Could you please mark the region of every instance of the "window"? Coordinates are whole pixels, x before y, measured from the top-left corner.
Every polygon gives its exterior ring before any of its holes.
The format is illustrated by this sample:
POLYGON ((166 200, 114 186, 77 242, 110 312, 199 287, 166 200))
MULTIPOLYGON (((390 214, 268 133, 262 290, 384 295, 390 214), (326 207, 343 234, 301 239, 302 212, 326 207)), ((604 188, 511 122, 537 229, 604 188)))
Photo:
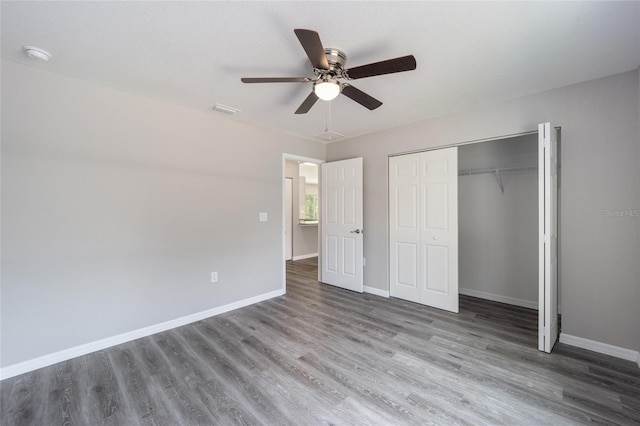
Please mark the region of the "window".
POLYGON ((317 221, 319 217, 318 194, 306 194, 305 197, 305 220, 313 220, 317 221))

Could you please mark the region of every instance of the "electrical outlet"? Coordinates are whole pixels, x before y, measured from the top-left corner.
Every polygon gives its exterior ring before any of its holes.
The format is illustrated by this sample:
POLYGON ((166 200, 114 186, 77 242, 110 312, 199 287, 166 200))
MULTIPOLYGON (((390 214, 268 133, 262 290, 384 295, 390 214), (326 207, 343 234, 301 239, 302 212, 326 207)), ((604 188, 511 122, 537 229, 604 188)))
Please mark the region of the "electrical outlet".
POLYGON ((218 272, 211 272, 211 282, 214 283, 218 282, 218 272))
POLYGON ((259 221, 262 222, 267 222, 268 218, 268 216, 267 212, 260 212, 259 215, 259 221))

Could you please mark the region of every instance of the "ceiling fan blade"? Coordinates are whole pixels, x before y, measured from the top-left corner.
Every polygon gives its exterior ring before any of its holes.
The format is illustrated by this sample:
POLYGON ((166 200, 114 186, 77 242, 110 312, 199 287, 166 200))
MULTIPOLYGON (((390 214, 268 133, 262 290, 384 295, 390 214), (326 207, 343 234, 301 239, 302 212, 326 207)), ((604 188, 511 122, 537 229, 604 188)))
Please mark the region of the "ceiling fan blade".
POLYGON ((364 65, 349 69, 343 72, 347 79, 355 79, 400 72, 408 71, 416 69, 416 61, 413 55, 410 55, 402 57, 396 58, 364 65))
POLYGON ((294 31, 314 68, 329 70, 329 65, 325 54, 324 49, 317 32, 312 30, 304 29, 295 29, 294 31))
POLYGON ((382 105, 382 102, 376 99, 356 88, 348 84, 345 84, 342 89, 342 94, 343 94, 353 100, 370 110, 376 109, 382 105))
POLYGON ((312 91, 309 95, 295 112, 295 114, 304 114, 308 112, 311 108, 317 101, 319 99, 316 94, 312 91))
POLYGON ((313 80, 307 77, 269 77, 265 78, 241 78, 242 83, 274 83, 295 82, 308 82, 313 80))

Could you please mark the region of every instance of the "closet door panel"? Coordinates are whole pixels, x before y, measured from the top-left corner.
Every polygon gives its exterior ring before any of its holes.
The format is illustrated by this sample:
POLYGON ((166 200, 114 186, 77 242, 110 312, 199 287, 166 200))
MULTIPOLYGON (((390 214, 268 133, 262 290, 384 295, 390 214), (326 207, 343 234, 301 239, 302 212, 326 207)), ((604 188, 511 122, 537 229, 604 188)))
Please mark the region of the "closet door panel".
POLYGON ((558 266, 557 245, 558 241, 557 224, 557 192, 558 162, 557 129, 553 128, 550 123, 541 123, 538 127, 539 185, 538 189, 539 195, 539 351, 551 352, 558 338, 559 329, 558 308, 558 266))
POLYGON ((448 247, 433 245, 425 245, 423 248, 423 271, 424 277, 422 281, 424 284, 423 292, 433 292, 445 295, 449 294, 449 252, 448 247))
POLYGON ((420 283, 420 303, 458 313, 458 245, 457 188, 458 184, 457 147, 420 153, 420 181, 421 207, 419 211, 420 217, 421 266, 420 283))
POLYGON ((424 185, 424 207, 423 205, 424 217, 423 230, 430 230, 435 231, 439 230, 446 231, 448 230, 448 193, 449 189, 448 184, 442 183, 424 185))
POLYGON ((404 243, 398 242, 395 247, 395 257, 397 275, 394 280, 398 286, 409 287, 408 291, 416 291, 418 286, 418 265, 417 261, 418 245, 414 243, 404 243))
POLYGON ((418 227, 418 218, 417 214, 418 206, 418 202, 417 185, 413 184, 409 185, 399 186, 395 188, 395 195, 394 200, 396 204, 397 208, 396 222, 395 225, 398 230, 405 230, 411 232, 416 232, 418 227))
POLYGON ((412 154, 398 157, 390 157, 389 162, 389 178, 390 251, 390 295, 396 297, 415 302, 420 302, 419 276, 420 272, 419 211, 420 206, 419 191, 419 154, 412 154))

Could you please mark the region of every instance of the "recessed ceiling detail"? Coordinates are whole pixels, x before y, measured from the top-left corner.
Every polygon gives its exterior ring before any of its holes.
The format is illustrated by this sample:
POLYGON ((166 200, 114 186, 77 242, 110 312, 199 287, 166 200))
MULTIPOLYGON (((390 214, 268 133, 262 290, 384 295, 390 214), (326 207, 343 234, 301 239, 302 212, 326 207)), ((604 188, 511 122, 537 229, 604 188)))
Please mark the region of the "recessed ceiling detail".
POLYGON ((314 137, 325 142, 332 142, 345 138, 345 135, 336 132, 330 131, 325 131, 325 132, 315 135, 314 137))

